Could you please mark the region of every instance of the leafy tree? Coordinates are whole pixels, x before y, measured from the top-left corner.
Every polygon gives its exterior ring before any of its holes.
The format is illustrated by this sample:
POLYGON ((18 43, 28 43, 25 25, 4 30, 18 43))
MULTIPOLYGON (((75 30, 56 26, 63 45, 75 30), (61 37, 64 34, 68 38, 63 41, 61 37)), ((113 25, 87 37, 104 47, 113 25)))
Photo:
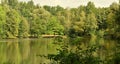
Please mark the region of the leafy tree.
MULTIPOLYGON (((36 5, 34 4, 33 0, 31 0, 27 2, 20 2, 17 0, 1 0, 0 11, 0 22, 1 20, 0 27, 0 35, 3 36, 3 37, 0 38, 6 37, 5 36, 8 38, 13 37, 17 37, 19 32, 19 37, 21 32, 24 31, 23 27, 27 27, 27 23, 30 28, 26 28, 27 32, 26 32, 27 34, 29 29, 30 35, 31 36, 35 36, 37 37, 43 34, 54 34, 52 33, 63 34, 73 36, 81 36, 97 34, 96 32, 102 31, 104 32, 105 30, 105 35, 109 35, 111 34, 118 37, 120 30, 119 32, 120 24, 119 19, 120 15, 119 14, 120 4, 116 3, 115 2, 110 5, 110 7, 102 8, 96 8, 93 2, 88 2, 87 6, 80 6, 77 8, 66 8, 66 9, 59 6, 46 6, 40 7, 42 6, 36 5), (22 27, 22 26, 25 22, 26 25, 22 27), (23 20, 21 22, 20 18, 23 20), (22 17, 24 17, 24 19, 21 18, 22 17), (5 30, 2 29, 4 28, 5 30), (27 20, 24 20, 25 19, 27 20)), ((21 36, 23 36, 22 33, 21 36)), ((26 35, 25 37, 27 37, 26 35)))
POLYGON ((111 36, 115 35, 116 31, 117 29, 118 31, 117 27, 118 29, 117 19, 116 21, 117 17, 117 12, 119 8, 118 4, 114 2, 115 3, 112 3, 108 9, 108 12, 106 21, 107 25, 106 23, 107 29, 108 30, 106 30, 108 35, 112 35, 111 36))
POLYGON ((87 6, 86 7, 86 12, 87 14, 91 13, 95 13, 96 11, 96 10, 95 6, 93 2, 88 2, 87 6))
POLYGON ((19 37, 28 37, 29 35, 29 25, 27 20, 23 17, 22 16, 21 21, 19 25, 19 37))
POLYGON ((81 6, 78 7, 78 11, 80 12, 84 11, 85 13, 86 9, 86 6, 81 5, 81 6))
POLYGON ((64 14, 63 16, 65 17, 65 18, 63 26, 64 26, 65 30, 65 34, 68 35, 68 32, 70 28, 71 24, 71 11, 68 9, 67 8, 64 12, 63 10, 64 14))
POLYGON ((43 6, 45 10, 46 10, 51 13, 51 14, 56 16, 58 12, 65 10, 61 7, 59 6, 52 6, 54 7, 46 6, 47 5, 43 6))
POLYGON ((45 34, 46 29, 46 25, 50 16, 49 12, 46 11, 42 8, 38 8, 40 9, 34 9, 32 15, 31 16, 32 18, 30 22, 30 31, 31 35, 37 36, 37 37, 42 34, 45 34))
POLYGON ((5 38, 5 30, 4 30, 6 18, 6 13, 4 8, 0 5, 0 35, 1 37, 0 38, 5 38))
POLYGON ((95 34, 96 30, 98 27, 95 15, 94 13, 90 13, 89 15, 88 13, 87 19, 85 25, 87 27, 85 27, 88 34, 93 35, 91 34, 95 34))
POLYGON ((80 16, 79 20, 75 20, 77 21, 72 23, 73 25, 71 27, 69 34, 71 37, 76 36, 83 36, 85 31, 85 25, 86 19, 86 15, 84 11, 83 10, 80 14, 80 16))
POLYGON ((109 35, 110 33, 113 34, 115 33, 115 14, 111 12, 111 13, 108 14, 107 19, 107 28, 109 35))
POLYGON ((13 9, 9 9, 6 13, 7 14, 5 26, 5 30, 7 38, 16 38, 17 35, 18 37, 18 29, 20 20, 20 16, 18 12, 17 11, 13 9))
POLYGON ((79 46, 77 48, 76 47, 74 52, 71 48, 70 50, 68 45, 65 45, 61 47, 62 49, 57 50, 60 52, 58 54, 54 55, 50 54, 48 55, 48 59, 55 61, 52 63, 65 64, 97 64, 101 63, 101 59, 98 57, 93 55, 93 53, 94 53, 98 50, 98 46, 92 45, 94 46, 89 46, 85 49, 84 49, 79 46))
POLYGON ((52 17, 52 19, 51 17, 47 24, 47 31, 46 29, 47 33, 48 34, 52 34, 63 35, 64 33, 64 28, 60 23, 60 22, 56 17, 52 17))
POLYGON ((18 5, 18 0, 5 0, 4 2, 10 6, 11 7, 15 9, 17 9, 18 5))
POLYGON ((107 17, 107 12, 106 8, 98 8, 97 10, 96 19, 97 17, 98 27, 99 29, 97 30, 105 30, 107 27, 107 21, 106 23, 107 17))

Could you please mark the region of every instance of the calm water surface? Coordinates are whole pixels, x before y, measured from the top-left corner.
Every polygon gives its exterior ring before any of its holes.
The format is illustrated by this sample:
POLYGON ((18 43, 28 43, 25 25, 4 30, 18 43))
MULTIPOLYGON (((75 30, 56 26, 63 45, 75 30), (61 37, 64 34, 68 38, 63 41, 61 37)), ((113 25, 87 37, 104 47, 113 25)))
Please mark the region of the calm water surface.
POLYGON ((41 56, 42 55, 52 54, 57 52, 56 49, 56 48, 60 46, 58 46, 54 44, 52 44, 53 40, 51 39, 9 39, 5 40, 1 40, 0 43, 0 64, 35 64, 46 63, 50 61, 41 56))
MULTIPOLYGON (((42 38, 40 39, 6 39, 0 40, 0 64, 43 64, 47 63, 46 64, 50 63, 50 61, 42 56, 43 55, 47 56, 49 54, 53 54, 57 53, 57 50, 56 49, 60 47, 58 44, 54 44, 53 42, 55 41, 52 39, 42 38)), ((108 56, 116 52, 117 50, 116 46, 117 46, 119 41, 111 40, 105 40, 102 38, 98 38, 100 39, 95 40, 97 39, 91 39, 89 40, 87 39, 80 42, 82 43, 81 46, 86 47, 87 45, 91 45, 95 43, 96 43, 103 46, 100 50, 99 54, 98 55, 103 59, 107 59, 106 55, 107 56, 108 56)))

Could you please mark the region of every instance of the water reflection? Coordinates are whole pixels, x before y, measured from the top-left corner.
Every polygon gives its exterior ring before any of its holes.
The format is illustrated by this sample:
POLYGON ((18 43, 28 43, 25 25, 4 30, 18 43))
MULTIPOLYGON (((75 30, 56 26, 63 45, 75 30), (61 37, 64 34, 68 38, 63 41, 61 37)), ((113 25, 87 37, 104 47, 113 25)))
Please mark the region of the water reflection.
POLYGON ((21 41, 19 41, 20 52, 21 56, 21 64, 30 64, 29 59, 30 61, 29 57, 30 59, 30 40, 28 39, 21 39, 21 41))
POLYGON ((43 54, 45 56, 47 56, 48 53, 51 54, 58 52, 56 51, 56 47, 57 49, 56 45, 52 44, 52 40, 54 39, 10 39, 6 40, 1 40, 0 43, 0 64, 38 64, 43 63, 41 64, 46 63, 47 63, 50 61, 48 60, 44 57, 43 58, 43 54), (40 55, 42 56, 39 56, 40 55))
POLYGON ((120 61, 116 61, 116 60, 120 60, 120 52, 118 51, 120 51, 120 47, 118 47, 119 43, 119 40, 115 40, 107 39, 100 38, 98 37, 97 39, 97 37, 93 39, 91 37, 91 39, 89 43, 91 44, 89 45, 93 44, 91 45, 95 44, 99 46, 100 46, 98 51, 96 53, 100 58, 101 59, 103 60, 102 64, 119 64, 120 62, 120 61), (119 56, 119 57, 116 58, 116 55, 119 56))
POLYGON ((2 63, 6 62, 6 48, 5 47, 7 46, 6 43, 0 42, 0 64, 4 64, 2 63))
MULTIPOLYGON (((38 64, 42 63, 40 64, 46 63, 46 64, 50 63, 50 60, 47 59, 43 56, 47 56, 49 54, 53 54, 57 53, 56 47, 57 48, 61 47, 57 44, 53 44, 54 40, 55 39, 40 38, 42 39, 14 39, 0 40, 0 64, 38 64)), ((86 47, 89 45, 93 45, 95 44, 100 45, 100 49, 95 53, 97 55, 95 56, 100 56, 101 59, 106 61, 103 62, 103 64, 114 64, 118 61, 115 59, 119 59, 119 54, 118 56, 120 49, 119 47, 118 49, 118 45, 120 45, 118 42, 120 42, 120 41, 112 40, 105 40, 102 38, 93 38, 89 39, 83 39, 80 41, 81 45, 81 47, 85 48, 86 47)), ((67 42, 69 41, 65 41, 63 42, 67 42)))

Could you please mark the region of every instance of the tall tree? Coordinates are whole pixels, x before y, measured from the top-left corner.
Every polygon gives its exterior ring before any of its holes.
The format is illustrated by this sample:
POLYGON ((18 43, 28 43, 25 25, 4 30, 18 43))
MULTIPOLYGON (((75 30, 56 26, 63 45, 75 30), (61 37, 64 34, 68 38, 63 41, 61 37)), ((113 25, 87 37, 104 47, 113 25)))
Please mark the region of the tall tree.
POLYGON ((115 26, 116 28, 115 24, 116 26, 115 21, 115 19, 116 17, 114 13, 110 12, 107 16, 107 22, 106 20, 107 24, 107 28, 108 34, 114 34, 115 32, 115 26))
POLYGON ((119 30, 117 29, 118 27, 117 23, 116 25, 117 19, 116 21, 117 17, 117 12, 119 8, 118 4, 114 2, 115 3, 112 3, 108 9, 109 14, 108 12, 106 23, 107 21, 107 32, 109 35, 113 35, 115 33, 116 29, 119 30))
POLYGON ((86 7, 86 12, 87 14, 91 13, 95 13, 96 11, 96 10, 95 6, 93 2, 88 2, 87 6, 86 7))
POLYGON ((5 27, 6 32, 6 36, 9 38, 16 38, 17 35, 18 37, 18 28, 20 20, 20 16, 18 12, 13 9, 9 9, 6 13, 7 15, 5 27))
POLYGON ((97 17, 98 26, 99 30, 103 30, 104 28, 104 31, 107 27, 107 23, 106 21, 107 19, 107 14, 109 13, 106 12, 106 8, 98 8, 97 10, 96 19, 97 17))
POLYGON ((6 13, 4 8, 0 5, 0 35, 1 37, 0 38, 5 38, 5 30, 4 30, 6 18, 6 13))
POLYGON ((46 32, 48 32, 45 34, 52 34, 63 35, 64 33, 64 29, 63 25, 61 25, 60 21, 55 17, 51 17, 48 22, 47 24, 47 28, 46 32))
POLYGON ((95 34, 96 30, 98 27, 96 18, 94 13, 91 13, 87 15, 87 19, 85 24, 86 28, 87 31, 90 35, 95 34))
MULTIPOLYGON (((84 11, 83 10, 80 14, 79 20, 76 20, 72 22, 73 25, 71 27, 69 31, 70 36, 72 37, 79 36, 83 36, 85 32, 85 25, 86 19, 86 15, 84 11)), ((78 19, 78 18, 77 17, 77 19, 78 19)))
POLYGON ((20 19, 22 19, 19 25, 19 37, 28 37, 29 35, 29 25, 27 20, 23 17, 20 19))
POLYGON ((7 2, 8 5, 13 8, 17 8, 18 4, 18 0, 8 0, 4 2, 7 2))
POLYGON ((46 25, 50 16, 50 15, 51 14, 42 8, 38 8, 40 9, 34 9, 31 16, 32 18, 30 22, 30 31, 31 35, 37 36, 37 37, 42 34, 45 34, 46 29, 46 25))

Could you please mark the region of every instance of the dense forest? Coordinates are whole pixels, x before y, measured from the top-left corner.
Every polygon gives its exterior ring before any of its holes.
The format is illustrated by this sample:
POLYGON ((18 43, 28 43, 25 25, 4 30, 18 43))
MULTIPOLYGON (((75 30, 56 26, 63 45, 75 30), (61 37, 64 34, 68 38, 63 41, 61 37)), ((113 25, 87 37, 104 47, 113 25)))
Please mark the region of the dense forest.
POLYGON ((87 2, 89 3, 85 6, 82 5, 77 8, 65 8, 58 6, 46 6, 48 5, 43 6, 35 5, 33 1, 32 0, 27 2, 21 2, 17 0, 1 0, 0 9, 0 38, 16 38, 21 37, 19 38, 35 37, 39 37, 42 35, 54 35, 52 34, 59 35, 63 35, 73 37, 79 36, 77 37, 88 36, 92 36, 96 35, 100 37, 105 37, 120 38, 120 3, 115 3, 117 2, 112 3, 109 7, 95 7, 94 3, 92 2, 87 2))
POLYGON ((32 0, 25 2, 17 0, 0 0, 0 52, 0 64, 47 64, 43 62, 50 62, 49 64, 120 64, 120 0, 119 0, 119 4, 118 2, 114 2, 108 7, 96 7, 94 3, 92 2, 88 2, 87 5, 80 5, 79 7, 75 8, 64 8, 58 5, 59 6, 50 6, 46 5, 42 6, 33 3, 35 2, 32 0), (40 38, 44 35, 46 35, 51 36, 51 35, 55 36, 57 35, 59 37, 51 38, 40 38), (66 38, 61 38, 61 36, 64 37, 68 37, 66 38), (58 48, 57 50, 55 49, 58 48))

